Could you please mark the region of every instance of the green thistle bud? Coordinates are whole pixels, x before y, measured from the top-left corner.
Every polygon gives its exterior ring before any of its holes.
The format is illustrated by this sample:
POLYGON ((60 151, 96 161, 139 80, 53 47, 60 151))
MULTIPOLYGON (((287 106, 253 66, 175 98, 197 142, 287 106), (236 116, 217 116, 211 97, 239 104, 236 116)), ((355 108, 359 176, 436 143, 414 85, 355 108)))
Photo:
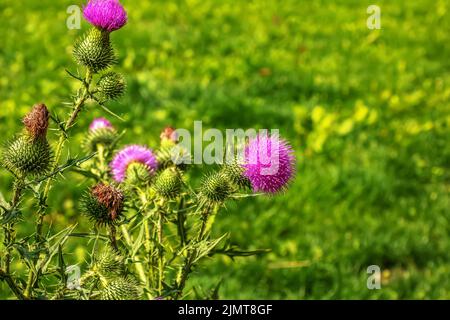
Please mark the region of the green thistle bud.
POLYGON ((160 173, 155 182, 154 188, 158 194, 164 198, 168 199, 172 199, 176 197, 176 196, 180 194, 181 188, 182 183, 181 178, 179 171, 175 168, 171 167, 166 169, 160 173))
POLYGON ((113 48, 111 47, 109 32, 95 28, 91 28, 85 36, 78 40, 74 46, 73 53, 75 59, 79 64, 84 66, 91 70, 94 74, 111 66, 116 60, 113 48))
POLYGON ((93 152, 97 150, 97 145, 102 145, 108 147, 113 144, 116 140, 118 136, 117 131, 112 128, 100 128, 98 129, 89 131, 83 142, 83 149, 87 152, 93 152))
POLYGON ((200 200, 203 202, 223 203, 233 192, 233 188, 226 176, 219 172, 220 173, 213 173, 205 177, 202 182, 199 194, 200 200))
POLYGON ((138 283, 134 278, 130 277, 119 277, 121 278, 116 278, 108 283, 106 287, 102 290, 100 299, 104 300, 138 300, 141 295, 141 291, 139 287, 138 283))
POLYGON ((103 75, 98 81, 97 86, 99 91, 105 98, 113 100, 122 97, 125 92, 126 87, 126 83, 124 78, 121 74, 114 72, 110 72, 103 75))
POLYGON ((53 154, 49 143, 46 138, 49 121, 49 114, 45 104, 36 104, 32 110, 23 120, 25 128, 25 132, 14 139, 6 143, 0 159, 0 164, 18 177, 24 178, 29 175, 36 177, 44 175, 49 171, 53 158, 53 154))
POLYGON ((244 176, 243 172, 244 174, 245 169, 235 161, 229 164, 225 164, 222 168, 221 172, 227 177, 232 184, 239 188, 243 188, 247 189, 251 188, 251 184, 248 178, 244 176))
POLYGON ((187 165, 190 161, 190 157, 191 157, 189 153, 186 149, 179 145, 175 145, 171 146, 162 146, 157 150, 155 155, 158 162, 158 169, 162 170, 172 166, 176 166, 179 170, 186 170, 187 165))
POLYGON ((125 184, 129 186, 142 186, 149 183, 151 181, 152 177, 152 176, 147 166, 139 162, 134 162, 130 164, 127 167, 125 184))
POLYGON ((125 270, 123 258, 120 256, 109 247, 105 247, 105 249, 98 255, 94 257, 93 263, 91 267, 91 271, 98 274, 107 279, 118 276, 124 274, 125 270))
POLYGON ((97 225, 117 225, 120 221, 123 212, 124 204, 124 197, 122 192, 114 187, 100 183, 93 187, 89 192, 85 194, 82 200, 82 210, 86 216, 97 225))

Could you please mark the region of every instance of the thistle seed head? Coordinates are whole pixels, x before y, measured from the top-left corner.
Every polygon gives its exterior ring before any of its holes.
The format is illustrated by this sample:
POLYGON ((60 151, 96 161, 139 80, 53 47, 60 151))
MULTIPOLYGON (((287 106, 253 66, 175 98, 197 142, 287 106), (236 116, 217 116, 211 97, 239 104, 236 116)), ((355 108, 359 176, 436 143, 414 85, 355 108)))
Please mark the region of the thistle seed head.
POLYGON ((117 225, 119 222, 123 212, 124 206, 124 197, 122 192, 116 188, 112 186, 99 183, 90 190, 90 192, 86 193, 82 201, 82 207, 83 211, 89 218, 92 221, 97 225, 117 225))
POLYGON ((39 139, 46 139, 47 130, 49 125, 49 117, 50 115, 46 105, 41 103, 42 104, 35 104, 30 112, 23 118, 23 123, 27 132, 34 140, 39 139))

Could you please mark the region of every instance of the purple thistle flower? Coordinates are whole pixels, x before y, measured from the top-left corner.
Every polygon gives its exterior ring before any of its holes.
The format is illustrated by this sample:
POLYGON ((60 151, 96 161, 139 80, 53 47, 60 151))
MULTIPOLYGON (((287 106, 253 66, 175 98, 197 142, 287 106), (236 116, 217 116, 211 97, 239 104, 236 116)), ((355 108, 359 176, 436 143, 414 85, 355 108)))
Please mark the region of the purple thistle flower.
POLYGON ((145 165, 150 173, 153 173, 157 168, 158 164, 156 159, 151 149, 144 146, 136 145, 129 145, 124 148, 118 152, 110 164, 112 171, 113 177, 117 182, 121 182, 125 179, 128 166, 132 163, 137 162, 145 165))
POLYGON ((276 193, 284 189, 294 176, 295 170, 295 159, 292 148, 289 143, 277 136, 269 136, 260 134, 256 138, 250 139, 245 149, 245 161, 243 165, 244 170, 244 174, 250 181, 254 192, 276 193))
POLYGON ((89 130, 92 131, 105 128, 110 129, 114 129, 112 125, 106 118, 101 117, 93 120, 89 127, 89 130))
POLYGON ((127 14, 125 10, 118 0, 89 0, 86 6, 83 7, 83 14, 86 20, 93 25, 109 32, 120 29, 126 24, 127 20, 127 14))

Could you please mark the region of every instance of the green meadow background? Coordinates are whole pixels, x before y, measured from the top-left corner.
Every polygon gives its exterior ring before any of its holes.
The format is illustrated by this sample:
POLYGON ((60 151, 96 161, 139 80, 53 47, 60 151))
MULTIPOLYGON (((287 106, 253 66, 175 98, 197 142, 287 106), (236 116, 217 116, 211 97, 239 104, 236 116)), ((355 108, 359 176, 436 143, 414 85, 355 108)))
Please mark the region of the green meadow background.
MULTIPOLYGON (((129 25, 112 35, 119 57, 117 69, 125 74, 128 84, 127 96, 109 105, 113 111, 123 116, 124 122, 111 119, 116 127, 128 130, 124 141, 157 146, 161 129, 167 125, 192 130, 194 120, 202 120, 204 128, 277 128, 296 150, 297 176, 288 192, 277 197, 253 198, 231 205, 217 217, 216 234, 230 232, 233 243, 245 249, 268 248, 271 252, 262 256, 231 260, 225 256, 206 261, 193 277, 191 284, 206 291, 223 279, 219 297, 230 299, 450 299, 450 226, 449 222, 450 160, 450 3, 444 0, 430 1, 298 0, 268 1, 230 0, 140 1, 122 0, 129 13, 129 25), (371 3, 381 6, 381 31, 366 28, 367 8, 371 3), (382 289, 370 290, 366 287, 368 265, 378 265, 382 272, 382 289)), ((64 69, 77 70, 70 54, 73 42, 89 26, 83 21, 81 30, 67 30, 66 23, 68 5, 82 4, 81 0, 0 0, 0 135, 4 140, 20 130, 20 120, 35 102, 45 102, 53 112, 63 115, 68 111, 63 104, 78 84, 66 75, 64 69)), ((51 202, 56 211, 46 220, 56 230, 78 221, 80 230, 86 229, 88 224, 78 211, 78 199, 88 184, 76 175, 69 174, 53 190, 51 202)), ((79 145, 89 123, 94 117, 105 114, 98 107, 90 104, 78 122, 70 148, 70 155, 82 154, 79 145)), ((68 261, 81 264, 88 258, 84 240, 71 239, 66 248, 68 261)), ((18 233, 25 236, 33 232, 33 206, 24 202, 24 221, 18 233)), ((12 180, 6 171, 0 170, 0 190, 8 199, 12 180)), ((0 283, 0 298, 11 297, 7 287, 0 283)), ((55 142, 55 132, 49 135, 55 142)))

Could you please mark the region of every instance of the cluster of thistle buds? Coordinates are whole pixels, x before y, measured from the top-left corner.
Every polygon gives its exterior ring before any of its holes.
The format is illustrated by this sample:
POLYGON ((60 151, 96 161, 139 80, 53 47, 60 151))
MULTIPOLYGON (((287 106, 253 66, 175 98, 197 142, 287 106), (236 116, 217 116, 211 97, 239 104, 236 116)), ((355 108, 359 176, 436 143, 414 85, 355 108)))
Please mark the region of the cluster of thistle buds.
MULTIPOLYGON (((106 229, 108 236, 103 250, 94 254, 88 269, 81 279, 81 286, 85 289, 83 299, 139 299, 145 291, 147 298, 168 297, 175 299, 181 297, 189 274, 200 258, 209 255, 222 238, 215 241, 209 239, 208 218, 218 212, 229 200, 250 194, 277 194, 286 189, 295 175, 295 159, 293 150, 287 141, 275 135, 258 135, 247 140, 244 147, 244 159, 235 158, 232 162, 221 165, 217 171, 206 173, 198 187, 190 187, 190 151, 182 147, 178 140, 177 131, 172 127, 165 128, 160 135, 160 144, 153 149, 143 144, 130 144, 118 148, 121 135, 107 118, 101 117, 93 120, 85 136, 82 146, 88 159, 79 170, 95 180, 85 192, 80 202, 80 210, 90 221, 95 235, 99 238, 101 231, 106 229), (175 222, 180 243, 175 245, 164 237, 170 222, 175 222), (174 253, 174 258, 168 259, 167 253, 174 253), (169 265, 182 259, 181 265, 169 265), (137 229, 141 230, 138 235, 134 234, 137 229)), ((120 98, 124 93, 126 85, 123 75, 107 70, 115 63, 116 57, 110 41, 110 33, 121 28, 127 23, 127 14, 118 0, 90 0, 83 9, 84 17, 94 27, 74 45, 73 55, 78 64, 86 68, 87 74, 85 78, 72 75, 83 83, 75 100, 72 116, 64 123, 59 143, 54 153, 47 139, 50 115, 45 104, 36 104, 23 120, 24 130, 5 144, 0 157, 0 165, 8 170, 22 183, 27 179, 41 178, 49 183, 49 177, 55 173, 68 130, 73 124, 86 99, 92 98, 100 104, 107 100, 120 98), (92 76, 98 74, 98 80, 95 87, 91 88, 92 76)), ((30 281, 21 297, 29 297, 38 280, 33 281, 34 270, 30 269, 30 281)), ((42 238, 38 237, 38 245, 42 244, 42 238)), ((12 287, 19 291, 20 286, 12 287)), ((43 221, 40 214, 38 221, 43 221)), ((171 234, 170 239, 177 238, 171 234)))

